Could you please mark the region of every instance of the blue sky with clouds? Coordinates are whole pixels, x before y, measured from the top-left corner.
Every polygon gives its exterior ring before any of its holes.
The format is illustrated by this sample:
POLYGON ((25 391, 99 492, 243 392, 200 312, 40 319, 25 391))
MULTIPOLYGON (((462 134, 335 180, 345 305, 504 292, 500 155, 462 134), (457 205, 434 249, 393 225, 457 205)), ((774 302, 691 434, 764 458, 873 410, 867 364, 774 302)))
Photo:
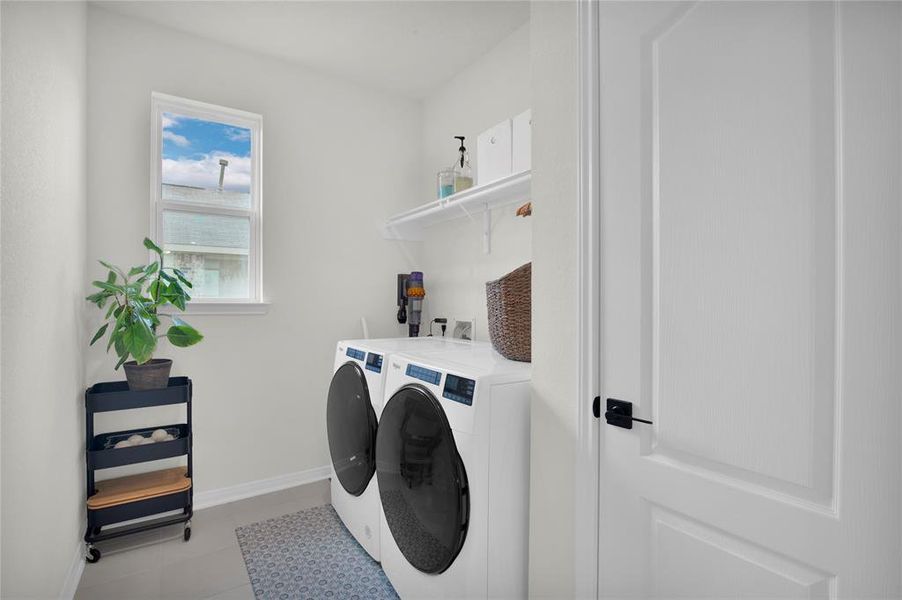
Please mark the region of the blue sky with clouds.
POLYGON ((165 112, 162 116, 162 174, 164 183, 211 188, 217 188, 220 168, 219 161, 222 157, 229 161, 224 180, 224 188, 231 191, 250 192, 250 182, 251 131, 246 129, 165 112))

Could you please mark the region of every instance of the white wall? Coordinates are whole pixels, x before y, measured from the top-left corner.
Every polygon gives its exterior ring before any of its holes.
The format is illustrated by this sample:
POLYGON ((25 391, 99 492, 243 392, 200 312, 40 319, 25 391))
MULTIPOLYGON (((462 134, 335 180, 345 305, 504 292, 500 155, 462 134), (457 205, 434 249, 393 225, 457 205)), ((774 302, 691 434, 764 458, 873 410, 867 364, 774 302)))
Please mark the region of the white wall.
MULTIPOLYGON (((531 222, 496 211, 493 255, 482 255, 481 224, 461 223, 432 231, 429 243, 409 244, 382 240, 378 226, 386 216, 432 198, 435 171, 454 157, 453 135, 463 132, 474 150, 476 133, 530 106, 529 28, 521 28, 424 104, 369 90, 292 64, 242 51, 83 4, 3 3, 3 321, 3 595, 56 596, 67 574, 83 522, 83 417, 81 395, 85 383, 123 378, 112 370, 115 357, 84 346, 102 316, 84 302, 90 280, 104 275, 97 258, 128 266, 148 260, 140 241, 148 233, 150 92, 158 91, 261 113, 264 117, 264 288, 272 308, 264 316, 195 316, 190 319, 206 336, 205 343, 188 350, 161 347, 159 355, 175 358, 174 374, 189 374, 195 381, 195 483, 198 493, 328 465, 323 407, 336 339, 360 336, 359 316, 366 316, 373 337, 404 334, 394 320, 395 272, 424 269, 433 306, 449 316, 476 316, 479 337, 485 337, 484 282, 530 260, 531 222), (54 445, 31 447, 33 461, 23 461, 20 447, 45 434, 54 445)), ((177 421, 177 411, 164 409, 100 416, 98 430, 177 421)))
MULTIPOLYGON (((457 155, 458 144, 453 135, 465 135, 472 165, 477 165, 476 138, 478 134, 506 118, 513 117, 530 107, 530 32, 528 23, 518 29, 477 61, 459 73, 423 102, 422 164, 420 204, 436 198, 436 172, 450 166, 457 155)), ((476 318, 476 339, 487 339, 485 292, 485 282, 496 278, 531 260, 532 218, 515 217, 516 206, 493 211, 492 253, 487 255, 483 253, 481 216, 474 222, 459 220, 430 228, 422 245, 419 266, 424 272, 427 295, 421 332, 424 336, 431 317, 476 318)))
POLYGON ((533 265, 533 385, 530 518, 530 593, 531 597, 564 598, 573 595, 574 531, 574 469, 577 415, 577 263, 578 153, 577 11, 575 3, 534 2, 531 14, 531 36, 533 120, 533 174, 532 187, 534 196, 533 265))
POLYGON ((83 450, 84 314, 86 215, 85 158, 86 123, 85 50, 85 5, 81 3, 35 3, 3 2, 0 6, 2 25, 2 160, 0 176, 2 180, 2 263, 0 389, 2 400, 2 591, 2 597, 58 597, 65 584, 82 531, 84 508, 83 450))
MULTIPOLYGON (((329 465, 325 423, 325 402, 336 340, 362 336, 358 318, 366 315, 372 336, 398 335, 401 331, 395 320, 395 273, 413 269, 410 246, 383 240, 378 225, 388 215, 409 207, 419 183, 420 104, 343 82, 277 59, 255 55, 91 6, 88 17, 88 151, 88 271, 93 276, 103 275, 95 258, 130 265, 147 262, 140 240, 148 233, 150 94, 157 91, 263 114, 264 293, 273 302, 269 314, 261 316, 196 316, 189 319, 205 336, 204 343, 189 349, 162 348, 159 354, 175 359, 174 373, 191 375, 195 384, 195 485, 198 493, 329 465)), ((89 354, 86 374, 89 382, 122 378, 111 369, 116 359, 97 348, 89 354)), ((99 425, 116 429, 133 421, 118 416, 99 425)), ((100 314, 92 314, 91 328, 96 327, 100 314)), ((142 415, 142 420, 170 418, 142 415)))

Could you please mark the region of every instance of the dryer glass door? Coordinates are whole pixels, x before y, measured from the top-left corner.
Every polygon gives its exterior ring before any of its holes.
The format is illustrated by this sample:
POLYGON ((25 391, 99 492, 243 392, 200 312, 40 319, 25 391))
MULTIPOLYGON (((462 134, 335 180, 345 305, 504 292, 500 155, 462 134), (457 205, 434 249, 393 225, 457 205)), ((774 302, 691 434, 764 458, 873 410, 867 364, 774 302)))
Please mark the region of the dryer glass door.
POLYGON ((401 388, 387 403, 381 416, 377 438, 377 477, 384 514, 393 538, 406 559, 416 568, 426 573, 441 573, 451 565, 463 546, 467 532, 469 512, 469 498, 467 476, 444 411, 434 396, 422 387, 412 385, 401 388))
POLYGON ((374 454, 377 423, 375 412, 372 406, 364 372, 357 363, 349 362, 341 366, 334 374, 329 391, 327 405, 327 431, 332 462, 339 482, 348 493, 357 496, 363 493, 375 471, 375 458, 374 454))

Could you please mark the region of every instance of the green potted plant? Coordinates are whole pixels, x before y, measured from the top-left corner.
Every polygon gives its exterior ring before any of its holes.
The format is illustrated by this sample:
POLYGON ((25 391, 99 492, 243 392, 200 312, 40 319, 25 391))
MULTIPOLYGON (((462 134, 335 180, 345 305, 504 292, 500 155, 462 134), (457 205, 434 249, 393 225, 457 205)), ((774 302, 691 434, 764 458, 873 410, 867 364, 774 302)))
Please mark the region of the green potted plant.
POLYGON ((184 311, 190 296, 185 289, 194 287, 182 271, 172 267, 164 267, 162 250, 148 238, 144 238, 144 246, 157 254, 158 260, 146 265, 133 267, 127 272, 116 266, 103 261, 99 261, 108 271, 107 281, 92 281, 93 285, 101 290, 85 298, 102 310, 108 305, 104 323, 93 336, 90 345, 95 344, 109 330, 108 350, 113 347, 119 358, 115 368, 124 366, 129 388, 133 390, 166 388, 173 360, 153 358, 159 338, 165 337, 176 347, 189 347, 203 340, 202 335, 178 316, 169 312, 161 312, 167 305, 184 311), (168 318, 172 323, 164 334, 156 334, 163 317, 168 318))

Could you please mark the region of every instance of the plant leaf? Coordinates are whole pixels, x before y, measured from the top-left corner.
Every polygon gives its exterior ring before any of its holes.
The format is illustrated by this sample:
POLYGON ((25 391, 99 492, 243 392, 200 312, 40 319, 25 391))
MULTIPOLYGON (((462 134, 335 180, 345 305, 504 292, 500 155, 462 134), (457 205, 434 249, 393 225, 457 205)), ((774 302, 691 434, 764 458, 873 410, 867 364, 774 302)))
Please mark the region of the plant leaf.
POLYGON ((186 303, 190 298, 177 281, 172 281, 166 288, 162 295, 165 299, 178 308, 183 311, 186 309, 186 303))
POLYGON ((156 308, 153 302, 144 303, 139 299, 133 299, 130 303, 133 313, 133 318, 137 318, 143 320, 151 330, 153 332, 155 332, 155 327, 159 322, 159 321, 155 313, 156 308))
POLYGON ((193 288, 192 284, 186 277, 183 272, 178 269, 173 269, 173 271, 179 280, 189 288, 193 288))
POLYGON ((128 279, 122 269, 116 266, 106 262, 102 260, 97 260, 100 264, 109 270, 115 271, 117 273, 124 279, 128 279))
POLYGON ((171 295, 168 295, 167 298, 171 304, 172 304, 182 311, 186 310, 186 302, 184 296, 175 294, 171 295))
POLYGON ((174 325, 170 327, 166 334, 169 341, 174 345, 180 347, 187 347, 196 344, 204 338, 199 332, 189 325, 184 323, 180 325, 174 325))
POLYGON ((122 338, 124 330, 124 327, 118 326, 111 336, 111 340, 113 343, 116 352, 118 356, 129 355, 124 345, 122 338))
POLYGON ((86 297, 86 300, 97 305, 101 309, 105 304, 107 299, 112 295, 109 291, 104 290, 91 295, 86 297))
MULTIPOLYGON (((109 352, 110 348, 119 341, 121 335, 120 330, 117 325, 116 325, 110 335, 107 347, 105 352, 109 352)), ((119 355, 119 346, 118 344, 116 350, 119 355)))
POLYGON ((117 276, 115 272, 111 270, 108 272, 107 283, 114 284, 115 284, 117 276))
MULTIPOLYGON (((133 267, 129 270, 128 274, 130 277, 145 272, 146 266, 144 265, 140 265, 142 266, 137 266, 133 267)), ((151 264, 155 264, 157 263, 153 263, 151 264)))
POLYGON ((138 364, 145 364, 152 356, 156 346, 156 338, 146 320, 140 317, 135 317, 126 327, 122 335, 122 340, 124 347, 131 356, 133 356, 138 364))
POLYGON ((157 262, 153 262, 149 264, 148 264, 146 268, 145 269, 145 274, 147 275, 151 275, 155 273, 158 269, 159 267, 159 263, 157 262))
POLYGON ((150 296, 154 302, 158 302, 160 297, 160 293, 162 284, 159 280, 153 280, 148 287, 148 292, 150 296))
POLYGON ((163 253, 161 249, 151 240, 148 238, 144 238, 143 243, 146 249, 156 252, 161 258, 163 253))
POLYGON ((100 327, 98 331, 95 334, 90 342, 89 346, 91 346, 103 336, 106 331, 108 327, 109 323, 105 323, 104 325, 100 327))
POLYGON ((120 359, 115 366, 114 370, 118 370, 121 367, 123 363, 127 361, 129 357, 130 356, 126 353, 125 355, 120 356, 120 359))
POLYGON ((172 295, 185 296, 186 293, 177 280, 173 280, 167 287, 167 295, 174 296, 172 295))
POLYGON ((118 285, 111 284, 104 281, 93 281, 92 285, 106 291, 114 294, 123 293, 125 291, 123 287, 118 285))

